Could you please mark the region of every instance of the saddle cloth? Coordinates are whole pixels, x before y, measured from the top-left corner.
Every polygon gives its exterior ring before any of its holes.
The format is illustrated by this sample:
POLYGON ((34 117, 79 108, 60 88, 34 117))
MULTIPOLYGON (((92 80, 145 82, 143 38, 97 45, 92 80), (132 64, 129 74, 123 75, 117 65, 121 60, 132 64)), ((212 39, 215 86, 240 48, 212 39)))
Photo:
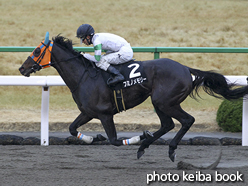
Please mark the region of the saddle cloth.
MULTIPOLYGON (((137 84, 140 84, 147 80, 145 72, 143 70, 143 65, 141 61, 136 61, 132 60, 128 62, 123 64, 117 65, 112 65, 117 69, 118 69, 125 79, 124 81, 117 84, 113 86, 109 86, 114 92, 114 97, 117 109, 118 112, 125 111, 125 104, 123 98, 122 90, 123 88, 127 88, 137 84)), ((103 71, 102 70, 102 75, 106 83, 106 85, 109 78, 112 78, 112 75, 110 73, 103 71)))
MULTIPOLYGON (((133 86, 133 85, 142 83, 147 80, 145 72, 143 70, 143 66, 141 61, 136 61, 132 60, 128 62, 123 64, 117 65, 111 65, 113 66, 120 71, 120 73, 124 76, 125 80, 124 81, 119 83, 114 86, 109 86, 112 90, 127 88, 133 86)), ((104 71, 102 71, 102 75, 106 83, 107 83, 108 79, 112 77, 113 76, 109 73, 104 71)))

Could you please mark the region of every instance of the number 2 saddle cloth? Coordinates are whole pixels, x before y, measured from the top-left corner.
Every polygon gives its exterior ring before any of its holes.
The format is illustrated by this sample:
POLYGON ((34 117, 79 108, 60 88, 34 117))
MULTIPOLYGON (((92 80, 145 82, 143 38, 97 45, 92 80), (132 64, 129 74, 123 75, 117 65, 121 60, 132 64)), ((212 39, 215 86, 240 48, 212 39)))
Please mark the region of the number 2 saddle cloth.
MULTIPOLYGON (((125 80, 124 81, 119 83, 114 86, 108 86, 114 91, 114 95, 117 108, 118 112, 120 112, 124 110, 126 110, 124 100, 123 101, 122 89, 130 87, 138 84, 142 84, 143 82, 147 81, 147 78, 145 73, 143 70, 143 65, 141 61, 138 61, 132 60, 123 64, 117 65, 111 65, 113 66, 120 71, 120 73, 124 76, 125 80)), ((112 75, 110 73, 103 71, 102 70, 102 75, 106 84, 111 77, 112 79, 112 75)))

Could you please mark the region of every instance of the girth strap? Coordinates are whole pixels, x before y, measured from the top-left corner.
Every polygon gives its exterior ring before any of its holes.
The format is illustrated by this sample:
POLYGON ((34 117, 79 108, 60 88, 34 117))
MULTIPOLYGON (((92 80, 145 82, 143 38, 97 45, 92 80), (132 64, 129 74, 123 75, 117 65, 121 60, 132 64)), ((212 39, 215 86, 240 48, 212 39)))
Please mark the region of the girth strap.
POLYGON ((123 98, 123 96, 122 89, 120 89, 112 91, 114 92, 114 98, 118 113, 124 111, 126 111, 125 104, 123 98))

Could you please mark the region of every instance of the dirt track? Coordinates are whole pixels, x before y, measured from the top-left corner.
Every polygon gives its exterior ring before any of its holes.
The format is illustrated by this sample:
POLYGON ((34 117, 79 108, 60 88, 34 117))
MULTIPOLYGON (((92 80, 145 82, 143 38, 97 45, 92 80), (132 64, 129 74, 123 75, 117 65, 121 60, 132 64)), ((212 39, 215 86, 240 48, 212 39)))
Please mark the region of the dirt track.
MULTIPOLYGON (((182 160, 198 166, 206 166, 214 161, 219 152, 219 146, 179 146, 177 150, 177 159, 175 163, 171 162, 167 156, 168 146, 157 145, 153 145, 149 148, 141 159, 137 160, 136 157, 138 146, 128 146, 116 147, 109 145, 95 145, 89 146, 71 145, 69 146, 0 146, 0 174, 1 186, 23 185, 27 186, 40 185, 58 185, 62 186, 69 185, 85 185, 89 186, 100 185, 124 185, 126 186, 131 185, 140 186, 147 185, 147 174, 153 174, 154 170, 158 174, 177 174, 180 178, 179 182, 168 181, 164 182, 158 181, 150 183, 150 185, 192 185, 192 182, 183 179, 183 173, 188 174, 190 173, 196 175, 197 171, 206 176, 209 174, 212 178, 211 182, 205 182, 206 185, 216 185, 215 176, 216 171, 220 174, 225 174, 232 175, 237 174, 237 170, 242 176, 243 182, 219 182, 218 185, 248 185, 244 183, 248 178, 248 164, 247 160, 248 154, 248 147, 234 146, 222 146, 222 158, 216 170, 181 170, 177 170, 177 162, 182 160)), ((202 182, 196 181, 194 185, 202 184, 202 182)))

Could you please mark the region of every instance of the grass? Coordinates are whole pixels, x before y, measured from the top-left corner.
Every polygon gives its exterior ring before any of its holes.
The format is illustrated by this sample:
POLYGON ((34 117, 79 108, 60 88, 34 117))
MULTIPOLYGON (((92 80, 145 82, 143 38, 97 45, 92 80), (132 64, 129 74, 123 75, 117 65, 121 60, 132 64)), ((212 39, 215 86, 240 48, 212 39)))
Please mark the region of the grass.
MULTIPOLYGON (((128 40, 133 47, 243 47, 248 47, 248 42, 247 11, 248 5, 248 1, 238 0, 167 0, 138 0, 134 1, 130 0, 123 1, 119 0, 109 0, 105 1, 95 0, 91 1, 63 0, 58 1, 26 0, 0 0, 0 9, 1 37, 0 46, 37 46, 44 38, 46 31, 49 31, 51 36, 55 36, 60 33, 64 36, 72 39, 76 46, 80 46, 78 40, 75 36, 76 30, 81 24, 86 23, 92 24, 97 32, 111 32, 122 36, 128 40)), ((247 63, 247 54, 195 54, 173 53, 164 53, 160 56, 173 59, 185 65, 203 70, 214 70, 225 75, 246 75, 248 70, 247 63)), ((0 87, 0 109, 10 108, 16 108, 25 109, 31 106, 35 109, 40 108, 41 87, 0 87)), ((20 75, 18 69, 30 53, 0 53, 0 75, 20 75)), ((65 87, 51 87, 50 109, 76 109, 76 105, 72 99, 69 90, 65 87)), ((182 105, 187 109, 199 110, 203 109, 212 110, 216 110, 221 102, 202 93, 204 100, 197 102, 189 97, 182 105)), ((134 58, 138 60, 147 60, 153 58, 153 54, 135 53, 134 58)), ((36 75, 58 75, 54 68, 49 68, 36 73, 36 75)), ((152 107, 148 99, 147 101, 137 108, 143 108, 152 107)))

